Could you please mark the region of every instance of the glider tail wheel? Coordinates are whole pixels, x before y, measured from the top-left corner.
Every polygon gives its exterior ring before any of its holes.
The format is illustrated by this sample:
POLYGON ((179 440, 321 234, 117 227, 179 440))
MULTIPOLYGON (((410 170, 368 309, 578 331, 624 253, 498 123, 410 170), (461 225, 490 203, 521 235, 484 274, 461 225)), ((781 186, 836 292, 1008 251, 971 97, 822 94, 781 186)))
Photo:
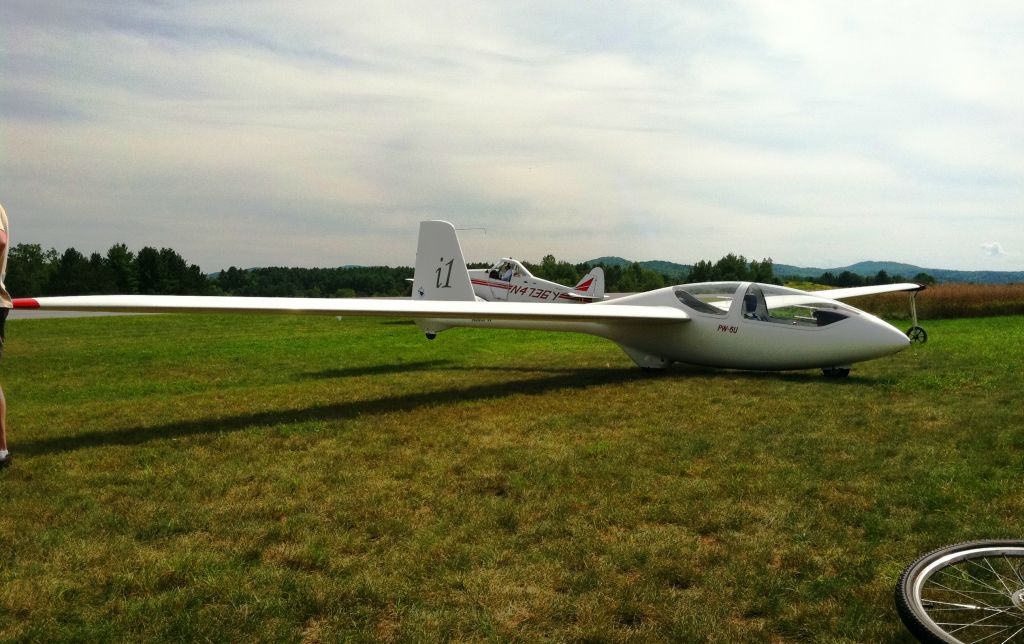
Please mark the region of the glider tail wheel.
POLYGON ((912 343, 919 344, 923 344, 927 342, 928 338, 927 332, 921 327, 916 325, 909 328, 906 332, 906 334, 912 343))
POLYGON ((1024 639, 1024 540, 991 540, 966 542, 944 547, 923 556, 903 571, 895 588, 896 608, 905 626, 922 642, 1017 642, 1024 639))

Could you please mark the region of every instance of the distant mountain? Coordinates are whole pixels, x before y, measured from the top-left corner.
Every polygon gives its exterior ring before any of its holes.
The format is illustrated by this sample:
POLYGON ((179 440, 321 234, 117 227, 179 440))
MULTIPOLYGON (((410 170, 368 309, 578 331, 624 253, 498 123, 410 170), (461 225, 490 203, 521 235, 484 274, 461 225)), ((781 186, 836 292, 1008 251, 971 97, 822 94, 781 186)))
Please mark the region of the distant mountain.
MULTIPOLYGON (((864 261, 852 265, 832 268, 799 267, 792 265, 773 263, 773 269, 776 276, 784 279, 809 277, 816 278, 827 272, 837 276, 845 271, 867 277, 873 277, 883 270, 891 276, 901 276, 909 281, 919 273, 925 273, 933 277, 939 282, 964 282, 982 284, 1024 283, 1024 271, 962 271, 946 269, 925 268, 905 263, 894 262, 864 261)), ((651 260, 638 262, 642 267, 654 270, 674 278, 684 278, 689 274, 691 266, 667 261, 651 260)), ((603 264, 607 266, 629 266, 633 261, 615 256, 607 256, 586 261, 590 265, 603 264)))
MULTIPOLYGON (((648 260, 638 262, 640 266, 663 274, 671 278, 683 279, 690 273, 691 266, 662 260, 648 260)), ((592 266, 598 264, 602 264, 606 266, 618 266, 627 267, 635 262, 616 256, 607 256, 590 260, 584 263, 592 266)))
POLYGON ((689 275, 692 267, 690 266, 667 261, 653 260, 638 262, 643 267, 661 273, 670 277, 682 279, 689 275))
POLYGON ((602 264, 606 266, 627 266, 632 264, 633 262, 617 256, 606 256, 586 261, 585 263, 592 266, 595 265, 602 264))
POLYGON ((962 271, 945 269, 925 268, 907 263, 866 261, 847 266, 826 269, 794 266, 783 264, 773 264, 774 274, 780 278, 803 277, 817 277, 826 272, 838 275, 845 271, 867 277, 873 276, 883 270, 891 276, 899 275, 909 280, 919 273, 925 273, 932 276, 939 282, 966 282, 982 284, 1000 284, 1024 282, 1024 271, 962 271))

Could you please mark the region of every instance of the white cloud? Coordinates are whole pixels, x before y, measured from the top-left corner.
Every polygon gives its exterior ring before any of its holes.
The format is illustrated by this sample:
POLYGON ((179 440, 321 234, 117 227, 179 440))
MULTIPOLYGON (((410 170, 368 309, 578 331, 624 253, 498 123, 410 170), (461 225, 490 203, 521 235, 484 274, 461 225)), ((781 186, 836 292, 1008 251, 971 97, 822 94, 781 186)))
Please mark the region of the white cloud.
POLYGON ((881 3, 793 2, 503 3, 439 2, 426 11, 414 2, 350 3, 323 2, 65 3, 55 9, 13 0, 0 42, 0 142, 0 193, 22 241, 100 251, 116 241, 174 247, 210 270, 234 265, 410 262, 417 220, 438 217, 490 229, 464 244, 474 257, 514 253, 535 259, 548 252, 576 261, 604 254, 689 261, 736 252, 804 265, 887 258, 952 269, 981 267, 975 250, 951 248, 945 240, 979 233, 1015 248, 1024 242, 1018 215, 1024 196, 1024 132, 1021 128, 1024 8, 1009 2, 881 3))
POLYGON ((1002 246, 999 242, 989 242, 981 245, 981 247, 987 256, 992 257, 1003 257, 1007 255, 1002 246))

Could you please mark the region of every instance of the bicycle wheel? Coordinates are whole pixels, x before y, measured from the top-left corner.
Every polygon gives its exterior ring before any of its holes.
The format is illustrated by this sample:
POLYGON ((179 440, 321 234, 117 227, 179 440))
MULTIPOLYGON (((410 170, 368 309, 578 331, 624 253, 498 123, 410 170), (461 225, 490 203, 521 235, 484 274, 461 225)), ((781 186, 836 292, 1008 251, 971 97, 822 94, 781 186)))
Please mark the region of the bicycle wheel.
POLYGON ((1024 540, 992 540, 966 542, 944 547, 923 556, 903 571, 895 590, 896 607, 905 626, 922 642, 973 643, 1024 642, 1024 540))

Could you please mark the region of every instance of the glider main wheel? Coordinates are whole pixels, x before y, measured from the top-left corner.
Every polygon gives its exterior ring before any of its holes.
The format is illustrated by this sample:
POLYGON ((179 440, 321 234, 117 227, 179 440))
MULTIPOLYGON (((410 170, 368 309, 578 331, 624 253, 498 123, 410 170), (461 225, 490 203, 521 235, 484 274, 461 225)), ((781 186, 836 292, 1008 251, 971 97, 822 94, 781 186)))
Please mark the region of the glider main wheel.
POLYGON ((838 379, 848 377, 850 373, 850 368, 842 367, 831 367, 829 368, 823 368, 822 372, 825 377, 838 379))
POLYGON ((990 540, 966 542, 944 547, 923 556, 903 571, 895 588, 896 608, 904 624, 921 642, 948 643, 999 642, 1024 642, 1024 540, 990 540))
POLYGON ((919 344, 923 344, 927 342, 928 338, 927 332, 921 326, 913 326, 906 331, 906 334, 912 343, 919 344))

